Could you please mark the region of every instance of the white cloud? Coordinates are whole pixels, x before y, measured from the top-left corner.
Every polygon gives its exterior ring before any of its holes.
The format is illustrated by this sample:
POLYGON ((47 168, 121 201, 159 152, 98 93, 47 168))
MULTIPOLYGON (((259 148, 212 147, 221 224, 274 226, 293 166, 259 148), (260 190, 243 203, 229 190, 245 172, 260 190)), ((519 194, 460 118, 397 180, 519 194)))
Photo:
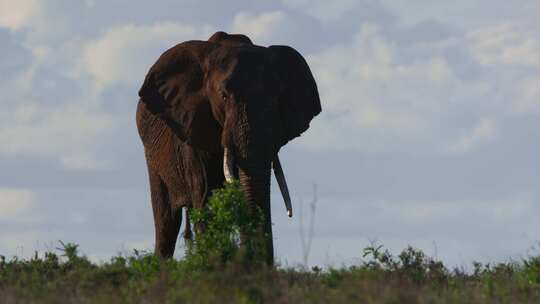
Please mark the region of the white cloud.
POLYGON ((323 114, 315 119, 310 130, 301 139, 301 143, 311 148, 321 149, 354 150, 368 152, 397 151, 413 153, 429 153, 444 151, 450 142, 454 141, 456 128, 449 119, 449 114, 456 115, 461 112, 477 111, 471 105, 479 106, 480 98, 489 92, 490 83, 483 79, 463 80, 455 72, 451 62, 443 55, 442 49, 456 47, 459 39, 450 40, 446 39, 444 43, 434 43, 430 45, 421 42, 400 44, 378 26, 370 23, 363 25, 349 44, 334 45, 318 53, 306 57, 317 79, 323 107, 323 114), (404 57, 403 53, 411 53, 421 47, 423 51, 411 58, 404 57))
POLYGON ((11 0, 0 0, 0 27, 4 27, 13 30, 18 30, 24 27, 28 26, 32 19, 38 13, 39 9, 39 4, 37 0, 19 0, 15 1, 11 0))
POLYGON ((512 103, 513 109, 516 113, 527 113, 533 111, 537 113, 540 111, 540 78, 530 77, 516 82, 515 87, 514 93, 515 98, 512 99, 512 103))
POLYGON ((273 11, 271 12, 256 13, 252 12, 240 12, 235 15, 230 31, 233 33, 241 33, 247 35, 254 43, 263 45, 270 44, 272 37, 279 36, 280 32, 280 28, 283 29, 285 20, 287 16, 284 12, 278 11, 273 11))
MULTIPOLYGON (((540 56, 540 52, 530 50, 530 56, 518 55, 511 48, 487 61, 480 61, 477 53, 471 53, 469 47, 473 37, 480 40, 479 32, 446 34, 437 39, 430 35, 428 42, 412 28, 409 32, 386 28, 372 23, 364 23, 351 41, 330 46, 319 52, 305 56, 317 80, 323 108, 322 114, 314 119, 311 129, 297 141, 299 146, 315 150, 326 150, 353 151, 369 153, 405 153, 413 155, 435 155, 473 152, 478 147, 492 141, 504 129, 510 128, 508 117, 540 111, 540 83, 536 74, 526 64, 533 64, 535 56, 540 56), (464 126, 472 127, 464 133, 464 126), (487 69, 485 65, 496 64, 487 69)), ((513 27, 502 27, 514 31, 517 37, 525 38, 513 27)))
POLYGON ((70 105, 54 109, 45 108, 36 104, 29 103, 19 105, 15 110, 15 115, 11 118, 5 117, 0 127, 0 154, 13 156, 18 155, 47 157, 56 159, 67 168, 78 169, 96 169, 104 164, 93 154, 96 149, 93 145, 104 130, 112 127, 112 119, 108 114, 97 113, 70 105))
POLYGON ((0 220, 12 220, 16 217, 22 214, 33 206, 35 198, 33 192, 27 189, 22 189, 0 188, 0 210, 3 212, 0 212, 0 220))
POLYGON ((291 8, 304 10, 307 14, 312 16, 320 20, 325 23, 331 22, 336 20, 340 18, 343 14, 351 10, 358 4, 358 0, 342 0, 336 1, 314 0, 282 0, 282 3, 291 8))
POLYGON ((169 22, 149 25, 124 25, 108 29, 99 39, 87 43, 84 47, 79 69, 91 76, 98 91, 107 87, 120 84, 133 85, 141 83, 148 69, 165 50, 183 41, 192 39, 203 40, 210 36, 213 29, 208 25, 200 27, 169 22))
MULTIPOLYGON (((10 85, 1 86, 15 96, 6 102, 14 109, 11 113, 0 113, 0 155, 11 156, 23 156, 56 160, 64 168, 79 170, 92 170, 110 167, 110 155, 97 155, 105 141, 109 140, 108 135, 127 125, 126 120, 130 119, 123 116, 133 112, 133 106, 127 111, 111 113, 111 108, 102 108, 103 101, 100 95, 104 89, 125 85, 136 86, 141 83, 147 70, 163 51, 183 41, 191 39, 205 39, 213 33, 210 26, 196 26, 173 23, 157 23, 149 25, 124 25, 110 28, 97 39, 84 41, 81 37, 72 37, 55 45, 44 43, 33 43, 30 39, 25 47, 33 54, 33 61, 13 75, 9 81, 10 85), (61 97, 52 105, 51 99, 55 98, 54 93, 45 97, 33 95, 36 87, 51 93, 55 89, 69 97, 61 97), (70 81, 70 87, 63 87, 62 83, 70 81)), ((129 100, 133 102, 132 98, 118 98, 114 100, 129 100)))
POLYGON ((475 127, 471 129, 469 133, 461 137, 452 145, 451 150, 455 152, 459 152, 461 153, 466 152, 480 143, 493 139, 496 135, 496 126, 494 121, 489 119, 481 119, 475 127))
POLYGON ((540 64, 540 39, 533 34, 525 31, 508 23, 485 28, 473 31, 467 35, 473 56, 480 64, 489 66, 496 65, 517 65, 536 66, 540 64))

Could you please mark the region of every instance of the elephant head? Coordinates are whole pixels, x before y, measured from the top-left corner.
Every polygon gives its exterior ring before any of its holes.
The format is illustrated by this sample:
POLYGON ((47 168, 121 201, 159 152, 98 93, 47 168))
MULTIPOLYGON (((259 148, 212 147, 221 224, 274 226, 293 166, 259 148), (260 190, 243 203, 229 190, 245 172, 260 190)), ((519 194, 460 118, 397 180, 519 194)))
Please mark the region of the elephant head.
POLYGON ((162 118, 181 140, 203 151, 223 153, 224 175, 227 180, 237 176, 248 200, 260 206, 265 216, 265 228, 271 246, 270 197, 270 173, 273 162, 276 175, 290 214, 290 200, 277 154, 282 146, 308 129, 310 121, 322 110, 315 81, 305 60, 296 50, 287 46, 262 47, 253 44, 249 38, 243 35, 231 35, 218 31, 207 41, 189 41, 181 43, 166 51, 150 69, 140 90, 139 95, 149 111, 162 118))

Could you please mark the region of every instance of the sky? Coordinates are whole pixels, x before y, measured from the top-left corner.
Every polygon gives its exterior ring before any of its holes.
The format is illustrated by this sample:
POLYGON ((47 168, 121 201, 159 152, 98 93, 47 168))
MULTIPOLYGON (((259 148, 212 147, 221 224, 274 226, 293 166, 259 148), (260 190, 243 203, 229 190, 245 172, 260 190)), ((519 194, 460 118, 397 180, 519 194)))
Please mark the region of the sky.
MULTIPOLYGON (((194 39, 205 40, 216 30, 247 34, 258 45, 286 44, 298 49, 309 63, 319 88, 323 112, 314 119, 309 130, 281 150, 280 156, 292 195, 296 216, 289 220, 274 181, 272 203, 276 257, 283 266, 296 266, 305 262, 300 236, 300 208, 305 226, 309 221, 310 202, 316 197, 312 242, 308 265, 337 266, 359 263, 363 248, 376 241, 395 253, 410 244, 452 266, 465 267, 473 261, 498 262, 540 254, 540 161, 540 17, 540 1, 471 0, 439 1, 417 0, 358 0, 206 1, 184 0, 141 1, 129 0, 0 0, 0 256, 29 256, 35 251, 55 250, 59 240, 78 243, 83 254, 100 261, 115 254, 153 248, 153 225, 144 153, 134 125, 137 92, 149 67, 163 51, 182 41, 194 39)), ((176 254, 182 255, 181 241, 176 254)))

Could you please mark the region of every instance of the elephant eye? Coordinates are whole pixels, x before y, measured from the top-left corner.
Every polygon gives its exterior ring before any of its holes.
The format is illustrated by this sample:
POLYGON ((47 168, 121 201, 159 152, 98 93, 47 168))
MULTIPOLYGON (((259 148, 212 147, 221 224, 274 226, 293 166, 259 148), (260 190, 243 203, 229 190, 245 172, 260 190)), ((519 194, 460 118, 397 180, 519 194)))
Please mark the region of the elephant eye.
POLYGON ((227 101, 228 97, 227 93, 226 93, 223 91, 221 91, 220 94, 223 101, 227 101))

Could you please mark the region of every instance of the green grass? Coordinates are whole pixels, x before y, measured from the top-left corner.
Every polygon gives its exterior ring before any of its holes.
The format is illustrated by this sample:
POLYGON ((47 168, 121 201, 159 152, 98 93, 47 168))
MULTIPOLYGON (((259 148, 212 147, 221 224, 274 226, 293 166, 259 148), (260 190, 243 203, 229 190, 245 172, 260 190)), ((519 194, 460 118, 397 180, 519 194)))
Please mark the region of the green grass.
POLYGON ((323 269, 316 267, 311 269, 274 267, 267 267, 256 253, 257 241, 248 237, 256 234, 260 218, 257 210, 248 210, 237 183, 231 183, 214 193, 206 209, 192 214, 192 220, 205 226, 205 234, 189 245, 182 260, 162 260, 149 253, 136 251, 128 256, 114 256, 108 262, 94 263, 78 252, 78 245, 60 242, 60 248, 53 252, 37 253, 30 259, 13 258, 9 260, 0 255, 0 303, 540 303, 540 257, 531 257, 521 261, 495 264, 474 263, 472 271, 468 272, 458 269, 449 269, 441 262, 426 256, 422 251, 409 247, 396 256, 376 244, 366 248, 358 255, 363 259, 357 266, 323 269))
POLYGON ((77 244, 64 244, 59 253, 50 252, 28 259, 0 259, 0 303, 7 303, 536 303, 540 302, 540 258, 530 258, 524 261, 491 265, 474 264, 474 271, 466 273, 457 269, 449 270, 442 263, 427 257, 419 250, 408 248, 396 257, 378 247, 365 248, 363 262, 355 266, 322 270, 316 267, 312 269, 269 267, 246 268, 243 264, 232 261, 210 268, 196 268, 185 260, 161 260, 151 254, 136 252, 129 256, 117 256, 104 263, 96 264, 77 253, 77 244))

